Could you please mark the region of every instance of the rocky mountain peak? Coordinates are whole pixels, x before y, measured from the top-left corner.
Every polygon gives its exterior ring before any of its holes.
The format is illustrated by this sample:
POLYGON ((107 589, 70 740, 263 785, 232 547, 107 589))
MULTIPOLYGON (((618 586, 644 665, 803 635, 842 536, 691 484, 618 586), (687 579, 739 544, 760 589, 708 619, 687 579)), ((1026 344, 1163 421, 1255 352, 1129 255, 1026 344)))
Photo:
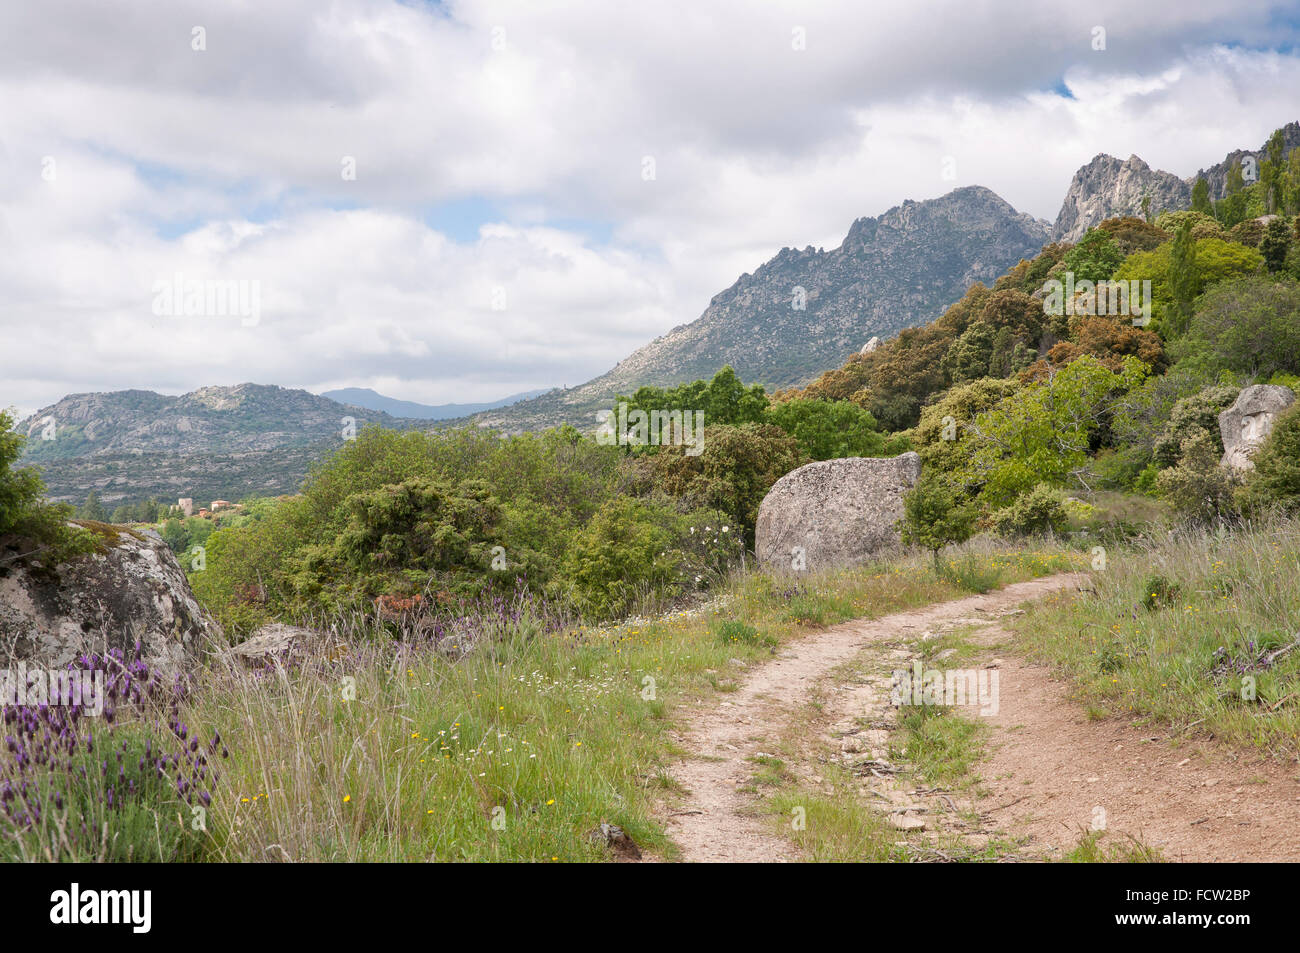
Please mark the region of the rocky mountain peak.
POLYGON ((568 422, 584 428, 592 425, 594 411, 643 384, 665 385, 711 377, 725 364, 733 366, 742 379, 777 388, 799 384, 840 363, 872 336, 885 337, 935 318, 975 281, 990 281, 1022 258, 1035 255, 1048 238, 1049 224, 1019 212, 988 188, 970 185, 926 201, 906 201, 877 216, 854 219, 841 245, 833 250, 786 248, 715 296, 701 317, 646 344, 605 374, 585 384, 474 416, 475 423, 508 431, 537 428, 568 422))
POLYGON ((1118 215, 1141 216, 1144 197, 1149 197, 1151 215, 1163 210, 1187 208, 1190 204, 1191 186, 1174 174, 1161 170, 1152 170, 1146 162, 1134 154, 1125 160, 1106 154, 1099 154, 1075 173, 1050 237, 1055 241, 1075 242, 1090 228, 1107 218, 1118 215))

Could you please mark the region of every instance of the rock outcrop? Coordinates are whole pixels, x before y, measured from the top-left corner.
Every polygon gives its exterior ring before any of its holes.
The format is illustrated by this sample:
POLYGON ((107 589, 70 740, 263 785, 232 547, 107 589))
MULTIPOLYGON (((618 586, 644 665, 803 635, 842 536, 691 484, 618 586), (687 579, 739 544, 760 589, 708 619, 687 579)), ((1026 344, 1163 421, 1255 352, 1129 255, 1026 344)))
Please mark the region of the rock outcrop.
POLYGON ((1295 393, 1289 388, 1278 385, 1253 385, 1243 389, 1233 404, 1220 414, 1218 420, 1225 452, 1221 462, 1223 466, 1238 470, 1249 470, 1255 467, 1250 457, 1271 432, 1276 416, 1295 401, 1295 393))
POLYGON ((141 644, 140 658, 158 672, 176 672, 189 667, 212 641, 221 637, 221 629, 194 599, 185 575, 168 546, 155 534, 138 532, 105 524, 85 523, 100 539, 99 552, 54 566, 43 566, 33 557, 18 558, 28 549, 21 540, 8 537, 0 547, 0 666, 17 661, 58 669, 82 654, 119 649, 130 658, 136 642, 141 644))
POLYGON ((756 550, 760 565, 771 569, 816 570, 860 564, 898 542, 897 522, 903 515, 902 495, 919 480, 921 464, 918 454, 910 452, 891 458, 845 458, 809 463, 778 480, 761 503, 756 528, 756 550))
MULTIPOLYGON (((1254 159, 1257 165, 1267 157, 1267 142, 1257 149, 1250 151, 1238 149, 1231 152, 1219 163, 1207 169, 1202 169, 1186 180, 1192 186, 1198 178, 1206 178, 1210 197, 1216 201, 1226 196, 1228 172, 1235 166, 1241 164, 1249 157, 1254 159)), ((1289 156, 1292 150, 1300 146, 1300 122, 1293 121, 1282 127, 1283 151, 1284 156, 1289 156)))
POLYGON ((1161 211, 1187 209, 1191 202, 1191 186, 1173 173, 1152 169, 1136 154, 1123 161, 1110 155, 1100 154, 1075 173, 1052 232, 1052 240, 1075 242, 1090 228, 1113 216, 1126 215, 1141 217, 1143 196, 1149 196, 1152 218, 1161 211))

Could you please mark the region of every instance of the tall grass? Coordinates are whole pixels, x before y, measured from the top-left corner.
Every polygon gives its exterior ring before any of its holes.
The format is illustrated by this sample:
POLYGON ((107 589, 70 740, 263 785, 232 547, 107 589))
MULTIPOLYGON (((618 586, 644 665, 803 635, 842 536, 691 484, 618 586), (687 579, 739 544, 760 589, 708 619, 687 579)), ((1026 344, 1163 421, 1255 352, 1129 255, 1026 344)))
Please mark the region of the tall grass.
POLYGON ((1300 646, 1290 649, 1300 635, 1300 522, 1281 517, 1237 531, 1196 529, 1169 530, 1132 548, 1108 552, 1105 569, 1092 573, 1093 594, 1055 596, 1036 605, 1015 626, 1030 654, 1072 675, 1088 702, 1133 719, 1209 734, 1235 745, 1256 747, 1278 755, 1294 755, 1300 731, 1300 646))
MULTIPOLYGON (((194 831, 189 791, 142 793, 143 816, 114 811, 74 818, 75 806, 57 815, 100 831, 100 839, 72 852, 83 859, 213 859, 229 861, 514 860, 545 862, 602 859, 606 854, 588 834, 603 821, 621 826, 641 847, 671 859, 674 849, 656 818, 656 808, 674 787, 669 768, 677 753, 670 732, 683 706, 705 703, 731 688, 744 667, 771 656, 776 646, 815 627, 897 611, 963 595, 958 588, 935 578, 924 557, 907 556, 850 571, 793 577, 738 573, 706 607, 595 628, 572 622, 525 598, 449 618, 408 612, 332 618, 327 644, 252 662, 233 653, 216 656, 193 675, 184 694, 170 698, 161 737, 185 743, 219 740, 221 783, 212 787, 202 830, 194 831)), ((1000 562, 1008 578, 1026 578, 1055 566, 1055 555, 1028 558, 1005 549, 981 557, 1000 562)), ((41 848, 50 832, 41 827, 29 844, 27 828, 13 844, 19 857, 57 859, 41 848)), ((132 733, 154 721, 128 722, 122 710, 115 747, 132 756, 132 733)), ((100 784, 89 795, 108 797, 100 784)))
MULTIPOLYGON (((604 627, 532 627, 528 635, 482 640, 466 654, 441 652, 427 644, 374 642, 365 626, 335 632, 348 650, 304 664, 274 664, 259 672, 231 663, 208 671, 191 718, 219 727, 232 753, 218 856, 228 860, 591 860, 605 856, 587 834, 603 821, 619 825, 643 847, 671 858, 672 846, 654 818, 654 807, 672 786, 668 771, 675 752, 668 729, 679 706, 728 689, 718 676, 770 655, 774 646, 811 627, 888 613, 960 596, 962 591, 935 578, 923 558, 907 557, 851 571, 790 578, 754 573, 736 575, 710 607, 604 627)), ((1024 579, 1057 566, 1057 555, 1030 558, 1004 550, 984 556, 1024 579)))

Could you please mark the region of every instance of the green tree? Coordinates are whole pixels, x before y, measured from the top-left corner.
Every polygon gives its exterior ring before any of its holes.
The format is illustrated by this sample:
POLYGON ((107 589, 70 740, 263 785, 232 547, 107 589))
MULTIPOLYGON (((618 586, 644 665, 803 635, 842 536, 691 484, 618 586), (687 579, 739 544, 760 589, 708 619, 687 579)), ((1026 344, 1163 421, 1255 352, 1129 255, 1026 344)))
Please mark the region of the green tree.
POLYGON ((91 491, 77 513, 81 519, 103 522, 108 521, 108 512, 102 504, 96 491, 91 491))
POLYGON ((1282 129, 1276 129, 1270 137, 1265 147, 1266 158, 1261 167, 1261 180, 1266 193, 1266 211, 1280 213, 1284 211, 1285 195, 1285 149, 1282 129))
POLYGON ((1123 261, 1125 256, 1109 233, 1101 228, 1094 228, 1089 230, 1065 256, 1064 261, 1066 269, 1074 273, 1076 282, 1084 279, 1095 282, 1107 281, 1123 261))
POLYGON ((763 498, 779 478, 810 461, 796 438, 773 424, 745 424, 740 426, 715 425, 705 428, 703 452, 693 456, 686 453, 683 446, 666 447, 660 453, 640 456, 633 463, 630 488, 641 496, 648 496, 658 491, 676 498, 684 509, 709 508, 727 514, 733 527, 742 526, 747 543, 752 547, 758 510, 763 498))
MULTIPOLYGON (((700 380, 667 388, 642 386, 631 396, 619 395, 614 401, 609 424, 616 430, 622 419, 620 411, 624 409, 629 416, 635 411, 664 413, 689 411, 703 413, 704 425, 717 424, 736 425, 762 422, 770 400, 761 385, 744 386, 731 365, 726 365, 709 381, 700 380)), ((623 444, 628 450, 641 449, 634 444, 623 444)), ((653 443, 642 449, 653 451, 659 447, 653 443)), ((652 441, 662 438, 667 443, 668 437, 651 435, 652 441)))
POLYGON ((1191 210, 1213 216, 1213 206, 1210 199, 1208 183, 1203 177, 1198 177, 1192 191, 1191 210))
POLYGON ((847 401, 829 401, 804 398, 794 398, 774 403, 768 409, 767 420, 795 438, 802 452, 813 460, 824 460, 850 456, 869 457, 890 455, 900 451, 879 430, 875 420, 865 408, 847 401))
POLYGON ((44 488, 38 472, 32 468, 14 468, 21 455, 24 436, 13 430, 14 420, 8 411, 0 411, 0 534, 21 532, 39 511, 44 488))
POLYGON ((13 430, 13 417, 8 411, 0 411, 0 536, 12 534, 37 545, 24 555, 39 554, 42 561, 55 563, 91 551, 95 540, 89 533, 70 527, 67 523, 75 513, 69 504, 49 504, 44 501, 44 485, 37 471, 31 467, 16 468, 25 437, 13 430))
POLYGON ((1183 442, 1180 452, 1181 461, 1178 465, 1161 471, 1156 481, 1158 493, 1168 500, 1180 515, 1199 522, 1235 515, 1234 493, 1237 484, 1233 475, 1227 468, 1220 466, 1220 456, 1210 435, 1204 431, 1194 433, 1183 442))
POLYGON ((948 544, 959 544, 969 539, 974 532, 978 511, 975 506, 941 477, 924 473, 916 485, 903 495, 904 515, 900 524, 901 537, 905 543, 930 549, 935 566, 938 571, 940 553, 948 544))
POLYGON ((1179 361, 1194 360, 1202 363, 1210 374, 1226 369, 1250 378, 1267 378, 1279 372, 1300 373, 1300 283, 1290 278, 1273 279, 1252 276, 1220 284, 1206 293, 1200 301, 1186 337, 1172 345, 1173 354, 1179 361))
POLYGON ((1225 197, 1215 203, 1215 216, 1223 226, 1229 228, 1245 220, 1248 216, 1249 196, 1246 190, 1243 171, 1240 161, 1229 168, 1225 184, 1225 197))
POLYGON ((1191 319, 1193 304, 1199 285, 1196 256, 1197 250, 1190 223, 1186 221, 1178 230, 1172 243, 1170 254, 1169 284, 1172 295, 1170 331, 1176 335, 1183 333, 1191 319))
MULTIPOLYGON (((1294 216, 1300 216, 1300 153, 1300 149, 1293 149, 1288 158, 1283 177, 1284 207, 1286 214, 1294 216)), ((1298 217, 1296 222, 1300 224, 1300 217, 1298 217)))
POLYGON ((1270 220, 1267 226, 1259 247, 1268 271, 1276 273, 1284 268, 1291 241, 1290 229, 1284 219, 1279 216, 1270 220))
POLYGON ((1043 482, 1059 487, 1073 482, 1086 488, 1090 457, 1102 429, 1107 426, 1120 398, 1147 377, 1147 365, 1132 356, 1123 359, 1121 371, 1113 371, 1095 358, 1086 354, 1051 374, 1041 383, 1018 390, 968 424, 968 455, 964 466, 951 477, 979 489, 982 500, 997 510, 1010 504, 1016 497, 1043 482))

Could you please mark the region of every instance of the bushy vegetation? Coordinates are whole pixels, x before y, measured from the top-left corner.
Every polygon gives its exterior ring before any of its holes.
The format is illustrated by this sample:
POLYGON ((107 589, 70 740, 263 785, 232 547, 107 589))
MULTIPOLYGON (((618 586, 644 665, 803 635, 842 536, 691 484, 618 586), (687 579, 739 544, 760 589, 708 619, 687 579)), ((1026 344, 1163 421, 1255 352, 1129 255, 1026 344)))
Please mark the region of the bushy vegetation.
MULTIPOLYGON (((1240 479, 1217 466, 1223 450, 1217 418, 1246 384, 1266 382, 1294 384, 1300 377, 1300 274, 1294 271, 1300 207, 1300 151, 1284 157, 1280 134, 1274 136, 1255 182, 1247 182, 1240 165, 1229 171, 1226 197, 1212 202, 1206 183, 1198 183, 1192 210, 1162 212, 1154 224, 1132 217, 1109 219, 1089 231, 1075 245, 1053 244, 1011 269, 990 287, 977 284, 932 324, 904 332, 870 353, 852 355, 842 368, 827 372, 802 390, 777 396, 853 402, 912 443, 928 470, 942 470, 952 508, 973 507, 974 529, 1005 532, 1054 492, 1092 497, 1101 491, 1160 497, 1179 518, 1198 521, 1230 520, 1268 500, 1289 500, 1282 450, 1271 451, 1265 467, 1240 479), (1096 292, 1114 282, 1150 284, 1149 314, 1109 314, 1115 298, 1096 292)), ((943 493, 924 480, 925 510, 942 526, 948 510, 936 505, 943 493)), ((1039 526, 1068 533, 1068 524, 1055 514, 1039 526)), ((909 523, 909 538, 922 542, 927 533, 909 523)))
POLYGON ((11 537, 19 551, 16 558, 33 557, 48 565, 89 552, 94 548, 93 536, 68 523, 75 514, 73 508, 65 504, 49 504, 44 501, 44 486, 38 471, 31 467, 21 468, 14 467, 22 452, 24 436, 14 431, 13 415, 0 410, 0 538, 11 537))

